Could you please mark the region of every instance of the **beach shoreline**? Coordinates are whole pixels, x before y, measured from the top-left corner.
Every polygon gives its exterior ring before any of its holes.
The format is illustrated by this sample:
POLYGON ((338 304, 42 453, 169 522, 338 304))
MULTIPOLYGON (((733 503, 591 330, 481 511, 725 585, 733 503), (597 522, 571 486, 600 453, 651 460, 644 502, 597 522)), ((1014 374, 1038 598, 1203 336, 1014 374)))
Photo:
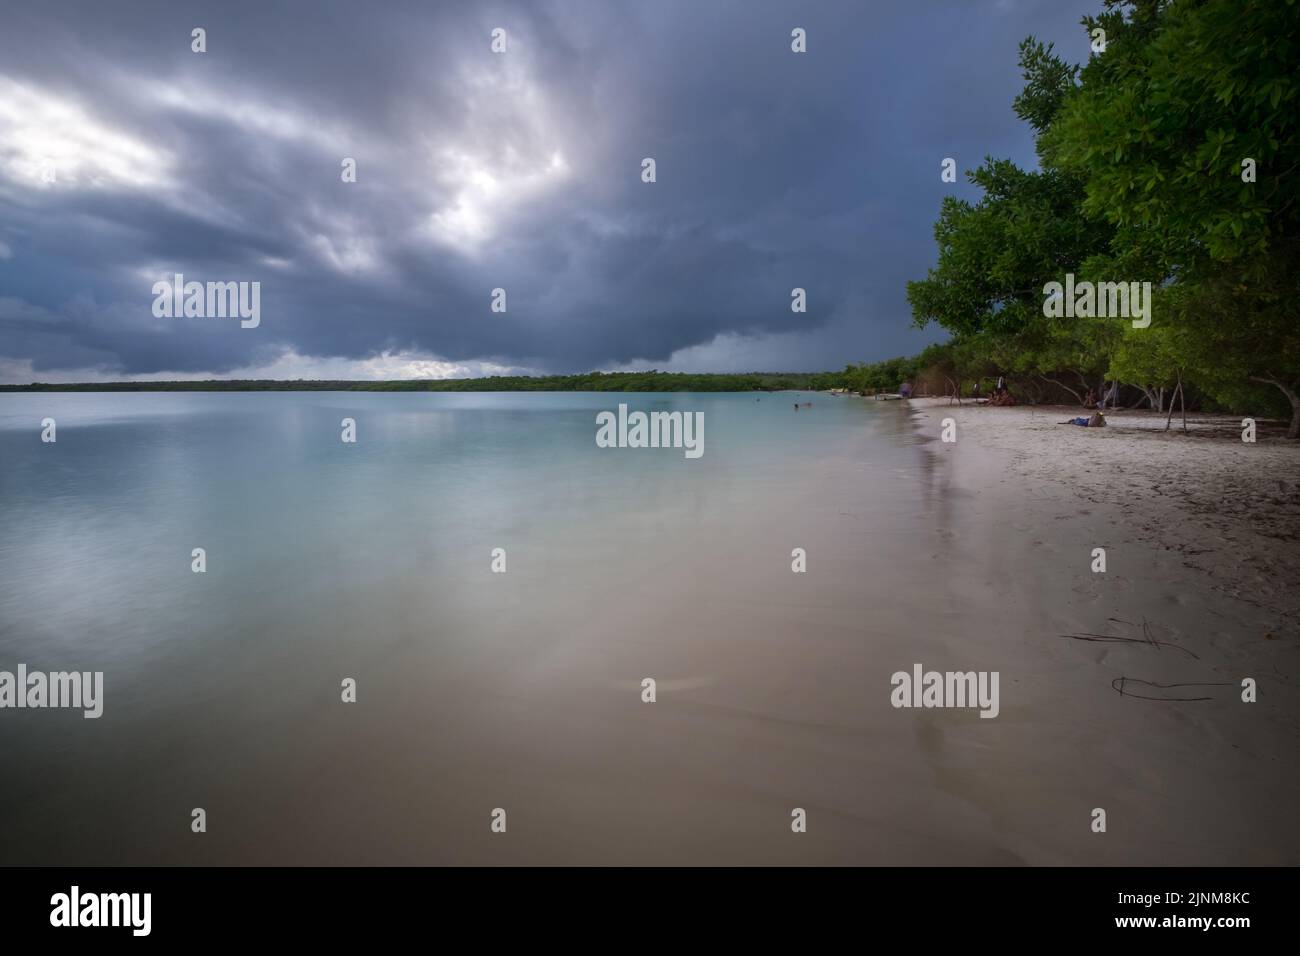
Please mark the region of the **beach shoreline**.
MULTIPOLYGON (((105 672, 104 719, 56 724, 39 711, 15 711, 3 728, 29 769, 6 809, 20 824, 5 862, 100 864, 1113 865, 1294 865, 1300 858, 1296 638, 1282 582, 1295 556, 1286 518, 1254 530, 1270 509, 1267 481, 1286 480, 1297 449, 1060 426, 1064 409, 949 407, 944 400, 838 403, 813 394, 807 411, 742 395, 688 399, 709 414, 710 450, 699 460, 598 449, 591 437, 603 396, 125 396, 108 401, 59 396, 61 482, 50 482, 39 457, 49 450, 0 422, 13 454, 0 547, 9 626, 0 635, 7 662, 105 672), (898 706, 894 676, 976 672, 999 696, 987 706, 898 706), (1253 512, 1187 512, 1222 486, 1236 487, 1253 512), (337 422, 350 413, 363 423, 366 458, 337 440, 337 422), (191 840, 188 812, 201 805, 221 827, 219 840, 191 840), (1196 685, 1193 701, 1151 699, 1143 683, 1196 685), (1204 490, 1161 477, 1191 463, 1214 479, 1204 490), (189 566, 191 541, 222 559, 200 578, 189 566), (93 808, 58 783, 75 775, 99 788, 93 808), (1209 540, 1197 517, 1232 539, 1218 551, 1174 547, 1209 540), (158 494, 157 473, 188 475, 186 495, 158 494), (509 836, 488 829, 493 808, 509 810, 509 836), (509 573, 488 569, 494 546, 509 549, 509 573), (358 703, 340 701, 341 678, 356 678, 358 703), (236 486, 213 461, 243 461, 236 486), (1242 701, 1242 679, 1258 683, 1257 703, 1242 701), (1090 569, 1097 547, 1108 552, 1105 573, 1090 569), (1107 832, 1091 831, 1095 809, 1106 810, 1107 832), (806 833, 791 830, 794 812, 806 812, 806 833)), ((52 398, 9 398, 15 421, 38 421, 52 398)))
MULTIPOLYGON (((938 438, 941 419, 954 419, 962 452, 975 448, 996 458, 996 463, 980 465, 997 472, 996 488, 1017 482, 1045 488, 1052 496, 1113 512, 1112 520, 1142 534, 1130 536, 1156 551, 1174 552, 1184 557, 1183 567, 1204 577, 1189 576, 1189 586, 1207 586, 1274 614, 1279 627, 1295 633, 1300 626, 1300 589, 1285 586, 1300 579, 1300 444, 1271 433, 1252 444, 1241 442, 1241 417, 1199 414, 1189 417, 1186 434, 1177 415, 1165 432, 1166 414, 1126 409, 1105 413, 1108 427, 1097 429, 1060 424, 1083 410, 1066 406, 1020 406, 956 405, 943 398, 922 398, 909 401, 918 430, 925 435, 938 438)), ((966 483, 964 470, 953 477, 969 491, 992 491, 987 475, 966 483)), ((1033 490, 1021 499, 1041 497, 1033 490)))
MULTIPOLYGON (((964 594, 978 632, 953 637, 951 646, 977 644, 981 658, 1006 660, 1000 740, 978 759, 985 774, 1024 778, 1028 788, 998 787, 1014 809, 985 807, 1037 842, 1020 856, 1027 863, 1186 865, 1294 864, 1300 845, 1287 811, 1300 791, 1293 755, 1300 746, 1295 597, 1284 584, 1297 579, 1295 469, 1300 449, 1280 441, 1247 445, 1222 438, 1164 435, 1134 416, 1115 415, 1104 430, 1058 425, 1073 410, 1053 407, 997 408, 923 398, 908 405, 932 461, 925 481, 952 510, 949 545, 935 563, 943 582, 964 594), (1075 800, 1079 834, 1067 856, 1038 841, 1060 822, 1033 821, 1075 800), (1089 833, 1087 815, 1099 807, 1108 813, 1108 833, 1089 833), (1106 571, 1095 571, 1095 548, 1106 550, 1106 571), (941 441, 946 419, 955 425, 955 442, 941 441), (1244 701, 1247 678, 1258 689, 1255 703, 1244 701), (997 635, 987 635, 987 614, 997 621, 997 635)), ((990 742, 968 739, 972 753, 990 742)), ((935 774, 950 772, 945 754, 935 774)))

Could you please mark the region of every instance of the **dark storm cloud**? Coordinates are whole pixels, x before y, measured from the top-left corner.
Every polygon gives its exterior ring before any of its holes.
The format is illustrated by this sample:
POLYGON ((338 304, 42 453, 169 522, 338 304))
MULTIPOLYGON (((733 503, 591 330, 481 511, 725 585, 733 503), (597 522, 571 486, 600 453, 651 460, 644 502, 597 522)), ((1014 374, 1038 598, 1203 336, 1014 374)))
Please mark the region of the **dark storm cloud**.
POLYGON ((938 162, 950 155, 966 170, 988 153, 1032 162, 1029 137, 1009 109, 1019 83, 1014 47, 1029 32, 1059 41, 1070 57, 1087 53, 1077 10, 1061 2, 619 4, 593 1, 504 4, 45 3, 12 11, 0 40, 0 359, 30 360, 34 371, 99 368, 113 374, 222 372, 271 362, 278 354, 361 359, 392 351, 547 370, 587 369, 643 360, 663 364, 677 351, 701 346, 719 369, 733 366, 708 344, 753 335, 769 367, 831 366, 913 350, 929 338, 909 330, 904 286, 933 262, 932 223, 944 193, 938 162), (253 331, 223 320, 153 318, 151 284, 177 271, 197 280, 258 280, 262 286, 262 325, 253 331), (41 183, 33 170, 43 154, 55 156, 56 183, 41 183), (809 53, 792 55, 788 36, 795 25, 808 29, 809 53), (497 25, 508 30, 510 51, 492 55, 488 35, 497 25), (809 290, 806 316, 788 308, 794 286, 809 290), (340 160, 357 159, 358 183, 340 182, 340 160), (488 311, 494 287, 507 289, 508 313, 488 311), (190 52, 190 30, 207 30, 208 53, 190 52), (657 159, 658 183, 639 180, 644 156, 657 159), (793 356, 788 332, 804 343, 793 356))

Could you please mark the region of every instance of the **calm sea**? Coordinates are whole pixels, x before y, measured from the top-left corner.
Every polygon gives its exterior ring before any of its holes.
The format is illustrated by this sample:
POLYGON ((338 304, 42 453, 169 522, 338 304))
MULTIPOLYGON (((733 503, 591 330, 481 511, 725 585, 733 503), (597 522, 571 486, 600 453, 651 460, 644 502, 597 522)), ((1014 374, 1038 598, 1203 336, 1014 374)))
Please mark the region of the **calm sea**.
MULTIPOLYGON (((861 678, 879 671, 866 652, 905 637, 907 610, 888 598, 928 561, 936 499, 904 404, 805 394, 384 393, 52 394, 0 395, 0 669, 103 671, 104 716, 88 721, 75 711, 0 710, 0 863, 752 862, 781 857, 789 805, 822 791, 851 805, 855 786, 871 786, 847 768, 875 714, 889 711, 881 693, 862 704, 861 678), (689 461, 679 449, 598 449, 595 415, 622 402, 632 410, 703 412, 704 456, 689 461), (806 549, 809 573, 791 573, 792 549, 806 549), (491 812, 506 809, 507 834, 490 833, 491 812), (357 442, 340 441, 342 418, 356 420, 357 442), (656 703, 641 701, 643 678, 658 680, 656 703), (43 418, 57 420, 57 442, 41 442, 43 418), (206 810, 207 833, 190 832, 193 809, 206 810), (205 549, 206 572, 191 571, 193 549, 205 549), (356 680, 356 703, 340 699, 346 678, 356 680), (493 549, 504 550, 506 573, 492 573, 493 549), (772 813, 774 842, 760 837, 772 813)), ((853 838, 809 841, 822 859, 861 859, 853 838)))

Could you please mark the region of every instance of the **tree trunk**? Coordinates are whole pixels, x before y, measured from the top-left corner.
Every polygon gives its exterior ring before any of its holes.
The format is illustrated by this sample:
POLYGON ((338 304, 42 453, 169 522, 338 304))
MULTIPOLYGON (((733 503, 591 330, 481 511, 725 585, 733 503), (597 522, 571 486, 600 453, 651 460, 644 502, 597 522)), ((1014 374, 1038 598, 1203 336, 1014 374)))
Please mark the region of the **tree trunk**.
POLYGON ((1050 379, 1040 373, 1038 377, 1043 381, 1049 384, 1057 386, 1069 392, 1074 396, 1081 406, 1084 405, 1083 396, 1078 392, 1060 382, 1050 379))
POLYGON ((1170 402, 1165 430, 1167 432, 1171 425, 1175 404, 1175 400, 1181 396, 1182 391, 1181 370, 1177 371, 1177 383, 1174 391, 1170 397, 1170 402))
POLYGON ((960 388, 959 383, 955 382, 949 377, 945 376, 948 383, 952 388, 952 391, 949 395, 949 405, 951 405, 954 398, 956 399, 958 405, 961 406, 960 388))
POLYGON ((1270 376, 1257 377, 1252 375, 1249 380, 1273 385, 1283 392, 1289 400, 1292 410, 1292 415, 1287 434, 1287 439, 1295 439, 1300 438, 1300 395, 1294 387, 1288 385, 1277 379, 1270 376))

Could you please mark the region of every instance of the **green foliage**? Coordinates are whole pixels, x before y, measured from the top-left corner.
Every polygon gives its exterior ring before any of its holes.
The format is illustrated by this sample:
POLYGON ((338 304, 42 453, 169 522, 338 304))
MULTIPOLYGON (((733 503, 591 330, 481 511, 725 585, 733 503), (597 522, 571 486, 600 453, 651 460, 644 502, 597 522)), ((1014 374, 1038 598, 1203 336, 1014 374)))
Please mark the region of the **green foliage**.
POLYGON ((1026 85, 1013 102, 1013 108, 1018 116, 1039 132, 1048 129, 1068 95, 1075 90, 1079 67, 1066 63, 1054 54, 1052 44, 1043 44, 1030 36, 1020 43, 1020 62, 1026 85))
POLYGON ((1178 3, 1146 2, 1126 11, 1121 4, 1084 25, 1105 27, 1110 41, 1105 55, 1094 59, 1080 72, 1081 84, 1044 135, 1044 155, 1086 181, 1084 209, 1117 227, 1110 255, 1115 268, 1143 269, 1164 284, 1153 322, 1166 327, 1149 346, 1125 345, 1115 371, 1131 373, 1137 361, 1156 382, 1178 372, 1218 401, 1232 405, 1259 394, 1256 384, 1272 384, 1291 401, 1293 438, 1300 433, 1300 208, 1296 198, 1300 149, 1300 5, 1291 0, 1184 0, 1178 3), (1243 181, 1244 160, 1255 161, 1256 182, 1243 181))
POLYGON ((1298 7, 1294 0, 1188 0, 1144 5, 1127 19, 1114 12, 1084 22, 1107 28, 1107 53, 1092 59, 1080 73, 1082 83, 1045 134, 1046 151, 1057 165, 1086 178, 1085 210, 1116 225, 1144 232, 1168 274, 1191 278, 1210 261, 1226 261, 1267 254, 1279 242, 1294 241, 1297 222, 1296 192, 1297 124, 1300 111, 1298 7), (1243 183, 1241 162, 1248 157, 1257 161, 1259 182, 1243 183))
POLYGON ((975 205, 950 197, 944 201, 935 231, 940 259, 924 281, 908 283, 908 294, 917 327, 934 321, 955 334, 971 361, 1026 375, 1048 375, 1064 369, 1096 375, 1104 371, 1105 361, 1099 350, 1102 339, 1119 333, 1114 321, 1049 318, 1043 315, 1043 286, 1062 279, 1068 271, 1084 276, 1084 265, 1106 250, 1114 229, 1082 212, 1083 181, 1055 170, 1027 173, 1006 160, 988 160, 968 176, 985 190, 983 198, 975 205))
POLYGON ((1293 437, 1300 435, 1300 208, 1296 191, 1300 151, 1300 2, 1296 0, 1106 0, 1104 13, 1083 19, 1085 31, 1104 30, 1107 47, 1081 67, 1071 67, 1031 36, 1019 48, 1026 84, 1013 108, 1036 131, 1041 171, 1024 172, 1005 161, 989 160, 969 177, 985 191, 978 204, 946 198, 935 227, 940 259, 925 280, 908 284, 915 325, 937 322, 1002 368, 1041 378, 1068 373, 1084 383, 1102 374, 1158 389, 1180 379, 1221 405, 1261 407, 1260 385, 1271 385, 1290 401, 1293 437), (1081 281, 1150 281, 1156 291, 1151 328, 1134 329, 1118 321, 1042 318, 1042 286, 1070 271, 1081 281), (1245 159, 1254 160, 1257 182, 1244 182, 1245 159))
MULTIPOLYGON (((1085 264, 1107 253, 1115 227, 1084 209, 1085 179, 1045 164, 1041 171, 1023 171, 1010 161, 988 158, 967 177, 984 192, 976 204, 951 197, 944 199, 935 231, 940 260, 924 280, 908 284, 908 296, 918 328, 933 321, 954 333, 968 355, 967 366, 987 366, 1028 376, 1050 375, 1063 369, 1094 374, 1104 370, 1105 361, 1097 352, 1098 340, 1117 331, 1100 323, 1043 316, 1043 287, 1070 272, 1083 275, 1085 264)), ((1066 64, 1047 47, 1030 37, 1020 45, 1020 63, 1027 83, 1013 108, 1039 132, 1047 130, 1076 89, 1077 68, 1066 64)))

